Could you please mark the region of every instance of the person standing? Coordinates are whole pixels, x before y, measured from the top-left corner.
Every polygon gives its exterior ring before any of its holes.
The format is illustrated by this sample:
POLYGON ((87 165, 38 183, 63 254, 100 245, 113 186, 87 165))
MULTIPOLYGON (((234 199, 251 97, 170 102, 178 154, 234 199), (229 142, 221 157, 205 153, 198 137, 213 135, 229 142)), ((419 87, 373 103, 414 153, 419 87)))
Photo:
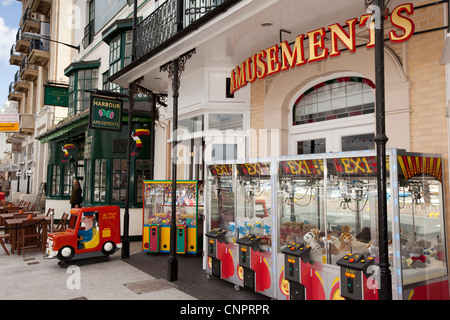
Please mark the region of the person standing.
POLYGON ((73 182, 73 188, 71 194, 70 200, 71 208, 77 208, 81 207, 82 199, 82 190, 79 182, 76 178, 73 182))

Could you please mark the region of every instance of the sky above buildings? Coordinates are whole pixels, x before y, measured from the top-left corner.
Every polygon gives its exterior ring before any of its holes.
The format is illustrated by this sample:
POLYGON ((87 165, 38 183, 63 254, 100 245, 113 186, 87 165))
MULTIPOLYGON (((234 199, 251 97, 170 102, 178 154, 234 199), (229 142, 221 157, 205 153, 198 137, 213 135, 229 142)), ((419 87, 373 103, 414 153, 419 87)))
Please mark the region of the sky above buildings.
POLYGON ((0 44, 0 109, 3 107, 4 103, 8 101, 9 87, 10 83, 14 81, 14 76, 19 67, 15 66, 9 64, 11 46, 15 43, 16 36, 21 16, 21 2, 16 0, 0 0, 0 35, 1 39, 0 44))

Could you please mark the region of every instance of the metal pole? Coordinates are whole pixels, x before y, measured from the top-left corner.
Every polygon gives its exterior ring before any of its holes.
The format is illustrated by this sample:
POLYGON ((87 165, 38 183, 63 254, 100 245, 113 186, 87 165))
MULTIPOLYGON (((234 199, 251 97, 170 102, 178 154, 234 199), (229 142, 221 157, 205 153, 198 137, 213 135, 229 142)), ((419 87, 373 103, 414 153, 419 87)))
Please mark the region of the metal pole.
POLYGON ((154 180, 155 155, 155 127, 157 115, 156 114, 156 110, 157 98, 156 94, 152 94, 152 104, 151 109, 152 107, 151 116, 151 127, 150 148, 150 180, 154 180))
POLYGON ((20 186, 20 180, 21 174, 19 169, 16 174, 17 178, 17 192, 19 192, 20 186))
MULTIPOLYGON (((127 154, 127 172, 126 193, 125 206, 123 228, 123 235, 122 244, 121 259, 128 259, 130 250, 129 227, 129 205, 130 191, 131 169, 131 149, 132 139, 131 135, 132 131, 132 116, 134 105, 134 100, 135 84, 131 82, 129 90, 129 100, 128 123, 128 131, 127 154)), ((134 0, 133 16, 132 53, 132 60, 134 61, 136 57, 136 35, 137 13, 137 0, 134 0)))
POLYGON ((177 184, 176 186, 177 178, 177 146, 178 142, 177 140, 178 118, 178 103, 181 73, 184 71, 186 61, 196 52, 194 48, 192 50, 172 61, 160 67, 160 71, 168 71, 169 76, 172 80, 173 102, 173 118, 172 122, 173 128, 172 163, 172 214, 170 228, 170 252, 168 262, 168 273, 167 278, 170 282, 178 280, 178 264, 176 250, 176 198, 177 184))
POLYGON ((131 135, 132 131, 132 117, 134 106, 134 100, 135 84, 131 82, 129 90, 129 99, 128 122, 128 130, 127 153, 127 161, 126 159, 127 167, 127 177, 126 188, 125 209, 124 213, 123 234, 122 244, 121 259, 128 259, 130 250, 129 227, 129 214, 130 192, 131 168, 131 149, 132 139, 131 135))
POLYGON ((384 31, 385 9, 384 0, 375 0, 374 4, 379 10, 378 23, 375 23, 376 28, 375 33, 375 69, 376 91, 376 135, 375 140, 377 148, 377 167, 378 213, 379 251, 380 257, 379 261, 380 273, 380 286, 378 296, 379 300, 392 300, 392 286, 391 273, 389 267, 388 236, 387 202, 386 177, 386 144, 388 139, 385 133, 385 88, 384 73, 385 69, 384 64, 384 31))
POLYGON ((177 139, 178 117, 179 77, 179 60, 175 59, 173 62, 173 116, 172 127, 173 135, 172 158, 172 214, 170 228, 170 253, 168 263, 168 271, 167 280, 170 282, 178 280, 178 265, 176 249, 176 198, 177 184, 176 186, 177 178, 177 139))
POLYGON ((136 50, 137 32, 136 26, 137 24, 137 9, 138 5, 137 4, 137 0, 134 0, 133 17, 133 21, 132 40, 132 61, 135 61, 136 59, 136 50))

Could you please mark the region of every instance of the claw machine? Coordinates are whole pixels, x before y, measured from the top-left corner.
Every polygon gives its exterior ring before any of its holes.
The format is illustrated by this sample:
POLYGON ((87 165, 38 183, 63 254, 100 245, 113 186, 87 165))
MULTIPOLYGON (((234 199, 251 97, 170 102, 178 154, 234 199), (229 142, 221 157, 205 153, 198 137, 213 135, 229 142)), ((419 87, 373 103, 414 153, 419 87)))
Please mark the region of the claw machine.
POLYGON ((215 277, 233 283, 238 288, 238 282, 236 266, 237 253, 236 240, 235 194, 236 190, 234 185, 235 177, 235 170, 232 164, 223 163, 218 165, 212 164, 207 166, 208 170, 207 174, 208 178, 205 187, 205 210, 207 214, 207 218, 205 222, 205 241, 204 248, 206 261, 205 268, 208 277, 215 277))
MULTIPOLYGON (((375 150, 276 157, 271 158, 208 164, 209 169, 205 200, 207 240, 211 247, 206 255, 209 262, 208 273, 233 282, 238 288, 243 287, 280 300, 332 300, 349 299, 378 300, 379 266, 377 159, 375 150)), ((408 152, 396 149, 386 149, 389 262, 392 281, 392 297, 397 300, 432 299, 450 299, 447 255, 446 214, 444 208, 443 161, 441 155, 408 152)))
MULTIPOLYGON (((356 299, 369 300, 378 300, 379 251, 378 247, 377 164, 376 151, 360 151, 284 157, 277 158, 278 174, 277 204, 278 208, 279 249, 276 266, 279 286, 277 292, 277 299, 293 299, 292 290, 304 290, 299 296, 308 300, 356 299), (290 250, 303 247, 308 249, 308 255, 300 261, 290 250), (290 272, 297 277, 286 276, 290 272)), ((389 262, 392 280, 393 299, 399 300, 422 299, 449 299, 449 283, 447 267, 445 215, 443 199, 444 193, 443 188, 442 159, 440 155, 412 153, 396 149, 388 149, 386 158, 387 168, 387 190, 389 249, 389 262)))
POLYGON ((263 159, 256 161, 239 161, 208 164, 208 174, 206 194, 206 219, 207 223, 205 232, 207 244, 206 256, 207 262, 206 273, 234 283, 237 290, 244 288, 271 297, 275 297, 274 271, 275 255, 276 250, 272 238, 272 233, 274 222, 273 205, 273 188, 272 159, 263 159))
MULTIPOLYGON (((166 253, 170 252, 170 225, 172 213, 172 181, 144 181, 143 224, 143 230, 142 251, 157 253, 159 252, 166 253)), ((196 254, 201 251, 202 227, 201 225, 202 221, 201 216, 203 209, 202 200, 199 204, 199 193, 203 190, 201 185, 196 181, 177 181, 177 190, 176 219, 177 223, 176 230, 177 234, 176 237, 177 241, 176 246, 178 254, 196 254)))

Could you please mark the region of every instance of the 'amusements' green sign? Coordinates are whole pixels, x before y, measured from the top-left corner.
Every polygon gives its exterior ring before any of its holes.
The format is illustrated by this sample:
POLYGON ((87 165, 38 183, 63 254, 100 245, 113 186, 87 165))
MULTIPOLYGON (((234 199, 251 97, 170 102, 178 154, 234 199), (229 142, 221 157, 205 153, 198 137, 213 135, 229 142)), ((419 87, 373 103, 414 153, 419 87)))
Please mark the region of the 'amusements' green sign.
POLYGON ((122 100, 114 98, 102 96, 91 94, 91 104, 90 111, 89 124, 90 128, 96 129, 111 130, 115 130, 120 131, 122 123, 122 100))

